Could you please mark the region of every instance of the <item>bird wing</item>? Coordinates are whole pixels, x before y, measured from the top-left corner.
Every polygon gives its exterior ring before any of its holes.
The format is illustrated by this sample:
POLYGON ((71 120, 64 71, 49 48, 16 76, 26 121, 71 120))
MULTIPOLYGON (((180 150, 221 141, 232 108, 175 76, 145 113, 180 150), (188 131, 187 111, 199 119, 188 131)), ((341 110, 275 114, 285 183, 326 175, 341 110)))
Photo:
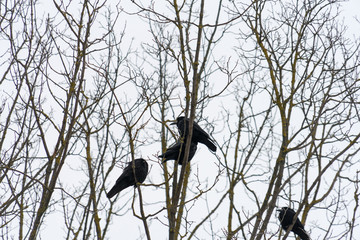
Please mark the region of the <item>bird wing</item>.
MULTIPOLYGON (((147 176, 148 172, 148 164, 145 160, 141 159, 136 159, 135 166, 136 181, 142 183, 143 183, 147 176)), ((136 185, 137 184, 133 185, 136 186, 136 185)))
MULTIPOLYGON (((290 227, 291 223, 292 224, 294 216, 296 215, 296 213, 293 209, 289 208, 286 210, 286 214, 292 218, 288 220, 291 222, 288 223, 290 227)), ((304 227, 300 220, 299 219, 298 217, 296 220, 293 228, 297 228, 299 227, 303 229, 304 229, 304 227)))
POLYGON ((124 180, 124 179, 128 179, 132 177, 133 177, 132 162, 129 162, 127 166, 124 168, 123 172, 119 178, 117 179, 116 183, 118 183, 124 180))
POLYGON ((107 198, 111 198, 123 190, 131 185, 131 174, 132 174, 131 170, 131 166, 130 164, 130 168, 128 164, 128 166, 124 168, 123 172, 118 179, 117 179, 115 184, 107 194, 107 198))
MULTIPOLYGON (((190 122, 190 120, 184 118, 179 121, 177 125, 179 130, 182 136, 183 134, 184 136, 184 131, 186 135, 187 133, 188 135, 188 130, 190 122), (186 120, 186 131, 184 128, 185 122, 186 120)), ((203 135, 208 138, 210 137, 208 133, 203 130, 198 124, 196 121, 193 121, 193 132, 195 131, 199 132, 203 135)))
POLYGON ((210 138, 209 134, 206 132, 194 121, 193 127, 193 131, 196 130, 194 131, 199 131, 200 133, 204 135, 208 138, 210 138))
POLYGON ((192 159, 196 152, 197 148, 197 142, 191 142, 189 156, 188 162, 189 161, 192 159))
POLYGON ((166 150, 167 151, 158 157, 162 158, 166 158, 167 160, 172 159, 176 159, 178 156, 179 150, 180 152, 181 142, 175 142, 174 144, 170 145, 170 147, 166 150))
POLYGON ((301 238, 299 239, 306 240, 310 240, 310 237, 309 236, 304 229, 305 228, 295 228, 295 227, 291 230, 301 238))

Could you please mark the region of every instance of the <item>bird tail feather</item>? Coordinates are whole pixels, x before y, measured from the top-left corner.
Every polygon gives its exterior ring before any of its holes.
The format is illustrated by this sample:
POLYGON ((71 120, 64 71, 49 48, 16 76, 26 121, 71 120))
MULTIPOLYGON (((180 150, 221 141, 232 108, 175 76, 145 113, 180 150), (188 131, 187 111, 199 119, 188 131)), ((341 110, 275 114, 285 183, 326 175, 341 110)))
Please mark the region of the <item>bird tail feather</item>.
POLYGON ((116 184, 107 194, 107 198, 111 199, 109 198, 111 198, 122 191, 122 190, 126 188, 126 185, 124 184, 116 184))
POLYGON ((216 148, 217 149, 215 145, 211 140, 207 139, 208 140, 204 143, 211 151, 216 152, 216 148))
POLYGON ((297 232, 293 231, 303 240, 310 240, 310 238, 306 231, 303 229, 299 228, 295 231, 297 232))

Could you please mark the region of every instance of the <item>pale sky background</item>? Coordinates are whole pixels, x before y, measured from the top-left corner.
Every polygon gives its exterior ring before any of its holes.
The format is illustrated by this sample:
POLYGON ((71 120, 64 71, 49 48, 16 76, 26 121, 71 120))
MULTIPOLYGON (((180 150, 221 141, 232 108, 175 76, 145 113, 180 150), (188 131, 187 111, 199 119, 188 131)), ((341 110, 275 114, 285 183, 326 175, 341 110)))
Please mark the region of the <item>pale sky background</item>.
MULTIPOLYGON (((107 236, 110 239, 136 239, 139 231, 143 232, 143 226, 141 221, 132 215, 131 210, 123 216, 113 216, 109 232, 107 236)), ((198 172, 200 178, 212 183, 217 172, 216 165, 217 158, 209 152, 205 146, 199 145, 197 152, 191 163, 193 173, 198 172)), ((133 48, 137 48, 140 42, 148 40, 150 35, 147 31, 148 26, 141 20, 134 16, 127 16, 122 13, 122 17, 126 16, 127 24, 127 28, 125 38, 128 44, 133 39, 133 48)), ((62 214, 50 214, 45 217, 40 239, 63 239, 64 229, 59 228, 64 222, 62 214)), ((343 15, 345 23, 349 27, 348 34, 359 36, 360 30, 360 23, 355 20, 355 16, 359 16, 360 0, 351 0, 343 4, 343 15)), ((157 240, 168 239, 168 234, 157 220, 150 223, 151 238, 157 240)), ((143 157, 146 159, 157 160, 154 156, 160 149, 160 143, 157 145, 152 145, 138 150, 138 157, 143 157)), ((133 192, 133 188, 129 188, 120 193, 123 197, 119 198, 116 204, 120 207, 126 204, 128 208, 131 208, 131 202, 125 202, 132 197, 133 192)), ((153 182, 158 183, 162 181, 160 177, 153 174, 160 170, 159 165, 153 162, 148 162, 151 166, 151 171, 145 183, 153 182)), ((150 199, 149 202, 156 202, 157 194, 165 194, 161 190, 157 192, 154 187, 149 187, 144 193, 144 198, 150 199)), ((200 218, 208 211, 207 206, 200 206, 196 206, 200 218)), ((121 1, 124 9, 132 8, 131 1, 121 1)), ((112 175, 114 182, 117 178, 119 173, 123 170, 117 167, 112 175)), ((310 213, 308 223, 318 222, 317 216, 311 216, 310 213)), ((208 195, 209 198, 216 198, 221 195, 217 195, 216 191, 211 191, 208 195)), ((70 179, 73 183, 73 176, 64 175, 61 177, 70 179)), ((151 207, 145 207, 146 213, 152 213, 151 207)), ((360 228, 357 227, 355 236, 360 236, 360 228)), ((275 223, 279 223, 274 215, 271 221, 275 223)), ((209 239, 199 234, 198 239, 209 239)), ((165 216, 167 212, 163 211, 159 216, 165 216)), ((275 225, 270 225, 273 231, 276 231, 275 225)), ((206 113, 211 114, 213 109, 209 109, 206 113)), ((287 239, 294 239, 291 233, 287 239)), ((212 1, 207 0, 207 4, 211 4, 212 1)), ((310 230, 309 227, 305 226, 305 230, 310 230)), ((107 184, 109 187, 113 182, 107 184)), ((119 24, 124 20, 120 19, 119 24)), ((223 216, 226 220, 227 215, 223 216)), ((45 4, 51 4, 50 1, 45 4)), ((229 47, 228 51, 232 51, 229 47)), ((103 195, 104 199, 107 196, 103 195)), ((247 204, 243 203, 244 207, 247 204)))

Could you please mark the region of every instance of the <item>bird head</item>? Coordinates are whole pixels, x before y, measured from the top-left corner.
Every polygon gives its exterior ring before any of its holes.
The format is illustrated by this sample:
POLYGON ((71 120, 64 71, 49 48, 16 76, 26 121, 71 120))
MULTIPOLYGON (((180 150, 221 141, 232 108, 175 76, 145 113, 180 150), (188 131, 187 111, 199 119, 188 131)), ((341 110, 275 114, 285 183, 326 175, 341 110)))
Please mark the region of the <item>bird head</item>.
POLYGON ((276 211, 278 214, 275 215, 278 216, 279 216, 280 212, 281 214, 282 209, 281 208, 277 208, 276 211))
POLYGON ((277 207, 276 212, 278 212, 277 217, 280 219, 282 219, 285 212, 284 207, 280 208, 278 208, 277 207))
POLYGON ((179 117, 175 120, 170 121, 173 122, 169 125, 176 125, 186 117, 181 116, 179 117))

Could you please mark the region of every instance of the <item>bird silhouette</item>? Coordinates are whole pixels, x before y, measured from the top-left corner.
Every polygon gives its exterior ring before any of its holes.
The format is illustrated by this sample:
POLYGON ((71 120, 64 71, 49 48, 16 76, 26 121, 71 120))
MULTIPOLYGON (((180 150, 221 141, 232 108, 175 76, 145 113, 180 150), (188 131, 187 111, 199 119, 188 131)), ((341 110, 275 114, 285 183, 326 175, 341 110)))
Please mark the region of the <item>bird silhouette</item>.
POLYGON ((132 186, 136 187, 138 182, 139 183, 143 183, 148 173, 148 164, 144 159, 140 158, 134 160, 135 165, 134 168, 132 162, 129 162, 127 166, 124 168, 123 172, 117 180, 115 184, 107 194, 107 198, 111 198, 127 187, 132 186), (134 175, 134 171, 135 169, 135 177, 134 175), (136 180, 135 178, 136 175, 136 180))
MULTIPOLYGON (((192 142, 199 142, 205 144, 211 151, 216 152, 216 147, 213 141, 210 137, 208 133, 206 133, 194 120, 193 127, 192 142)), ((176 119, 176 122, 172 123, 172 125, 176 124, 180 133, 181 137, 185 139, 187 138, 189 131, 188 132, 189 124, 189 119, 182 116, 176 119), (186 124, 186 128, 185 130, 185 126, 186 124)))
MULTIPOLYGON (((291 225, 292 225, 294 217, 295 217, 296 213, 293 209, 287 207, 283 207, 280 209, 275 210, 279 212, 278 218, 280 221, 282 227, 286 232, 291 225)), ((304 227, 303 225, 298 218, 297 218, 294 225, 291 230, 293 232, 297 235, 303 240, 310 240, 310 238, 309 236, 304 229, 304 227)))
MULTIPOLYGON (((177 160, 178 158, 178 162, 181 166, 182 164, 184 159, 186 143, 184 142, 183 144, 181 141, 177 141, 177 142, 169 147, 166 151, 166 152, 161 155, 158 156, 158 157, 163 159, 162 163, 163 163, 169 160, 177 160), (180 157, 179 155, 180 153, 180 157)), ((190 149, 189 153, 188 162, 192 159, 197 149, 197 142, 192 141, 190 145, 190 149)))

